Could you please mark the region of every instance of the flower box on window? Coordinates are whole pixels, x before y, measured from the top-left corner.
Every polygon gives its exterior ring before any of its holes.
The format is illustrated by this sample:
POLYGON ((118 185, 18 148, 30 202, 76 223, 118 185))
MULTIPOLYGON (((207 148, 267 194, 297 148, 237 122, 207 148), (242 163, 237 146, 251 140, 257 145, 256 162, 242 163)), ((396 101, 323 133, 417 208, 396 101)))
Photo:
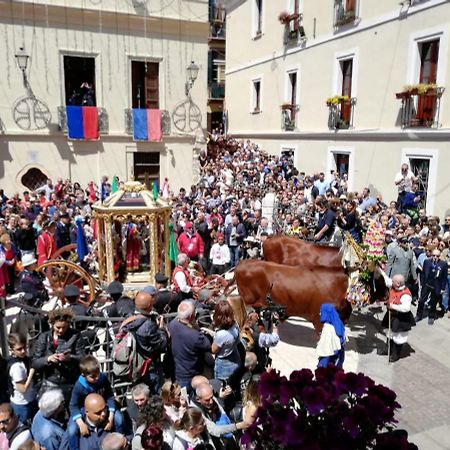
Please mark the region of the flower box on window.
POLYGON ((290 14, 286 11, 284 11, 280 13, 278 18, 280 22, 284 25, 286 25, 290 23, 292 21, 299 19, 300 15, 301 14, 297 13, 290 14))

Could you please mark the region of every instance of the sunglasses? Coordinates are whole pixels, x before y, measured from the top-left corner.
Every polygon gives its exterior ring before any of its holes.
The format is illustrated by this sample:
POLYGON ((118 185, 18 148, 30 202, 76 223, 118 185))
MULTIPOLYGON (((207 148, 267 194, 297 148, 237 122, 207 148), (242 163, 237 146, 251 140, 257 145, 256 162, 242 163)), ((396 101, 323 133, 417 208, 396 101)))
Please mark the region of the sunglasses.
POLYGON ((0 420, 0 425, 7 425, 11 422, 12 418, 12 417, 7 418, 9 419, 0 420))

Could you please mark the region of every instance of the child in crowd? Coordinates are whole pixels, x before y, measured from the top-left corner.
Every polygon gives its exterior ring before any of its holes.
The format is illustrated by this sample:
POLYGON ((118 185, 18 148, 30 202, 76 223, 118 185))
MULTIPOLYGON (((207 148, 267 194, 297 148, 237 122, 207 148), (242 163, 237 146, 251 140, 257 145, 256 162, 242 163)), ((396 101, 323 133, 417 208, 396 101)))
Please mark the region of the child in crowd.
POLYGON ((33 376, 35 371, 31 366, 31 360, 28 356, 27 347, 27 341, 26 337, 18 333, 11 333, 8 337, 8 343, 11 355, 7 365, 7 370, 10 395, 10 400, 15 414, 19 419, 24 424, 31 420, 38 410, 36 395, 37 393, 33 381, 33 376))
POLYGON ((74 386, 69 406, 70 418, 67 430, 69 437, 68 441, 70 450, 78 450, 80 433, 83 437, 89 435, 89 430, 87 425, 83 419, 84 413, 84 402, 89 393, 96 393, 102 396, 106 401, 109 412, 109 417, 108 422, 104 429, 109 432, 114 428, 116 432, 123 433, 123 417, 120 411, 116 410, 114 396, 110 383, 105 374, 101 372, 99 363, 94 356, 89 355, 80 359, 80 370, 81 374, 74 386))
POLYGON ((342 368, 345 356, 345 351, 344 347, 346 339, 345 334, 345 327, 334 305, 326 303, 328 304, 322 304, 320 310, 320 319, 323 324, 323 328, 321 334, 317 347, 317 352, 319 359, 318 367, 327 367, 328 364, 333 364, 338 367, 342 368))

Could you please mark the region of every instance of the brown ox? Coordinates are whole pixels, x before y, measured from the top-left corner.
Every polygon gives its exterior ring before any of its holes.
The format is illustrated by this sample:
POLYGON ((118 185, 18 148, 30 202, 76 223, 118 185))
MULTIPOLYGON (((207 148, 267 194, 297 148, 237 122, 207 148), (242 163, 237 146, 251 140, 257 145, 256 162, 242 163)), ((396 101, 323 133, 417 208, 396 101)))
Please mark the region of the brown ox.
POLYGON ((312 322, 317 332, 321 331, 320 314, 320 306, 324 303, 331 303, 335 305, 343 320, 347 320, 351 313, 351 305, 345 300, 348 283, 348 279, 342 270, 338 271, 334 268, 298 266, 285 266, 271 262, 255 260, 247 260, 239 263, 235 270, 235 278, 239 293, 247 305, 258 308, 266 305, 266 297, 270 292, 274 303, 286 306, 286 312, 288 316, 300 316, 312 322))
POLYGON ((292 266, 322 266, 338 268, 342 270, 341 256, 338 248, 326 246, 316 245, 304 241, 300 239, 288 236, 274 236, 264 240, 263 247, 264 260, 292 266))

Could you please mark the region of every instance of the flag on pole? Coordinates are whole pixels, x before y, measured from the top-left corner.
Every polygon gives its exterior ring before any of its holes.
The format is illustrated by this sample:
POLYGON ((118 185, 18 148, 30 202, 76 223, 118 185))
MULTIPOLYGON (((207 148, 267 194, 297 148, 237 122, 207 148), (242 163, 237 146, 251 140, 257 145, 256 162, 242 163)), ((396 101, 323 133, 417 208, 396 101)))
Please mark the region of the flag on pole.
POLYGON ((178 248, 174 235, 172 222, 168 224, 169 232, 169 260, 177 264, 178 248))
POLYGON ((77 216, 75 220, 76 225, 77 229, 77 251, 80 262, 83 262, 88 253, 88 248, 84 231, 83 226, 84 221, 82 217, 81 216, 77 216))
POLYGON ((153 184, 152 191, 153 195, 153 199, 156 203, 156 201, 158 198, 159 193, 158 190, 158 186, 157 181, 154 181, 153 184))
POLYGON ((66 106, 67 128, 69 138, 76 140, 98 140, 99 136, 98 127, 98 112, 97 107, 87 106, 66 106))
POLYGON ((113 179, 111 187, 111 194, 113 194, 118 191, 119 187, 119 181, 117 176, 114 176, 113 179))

